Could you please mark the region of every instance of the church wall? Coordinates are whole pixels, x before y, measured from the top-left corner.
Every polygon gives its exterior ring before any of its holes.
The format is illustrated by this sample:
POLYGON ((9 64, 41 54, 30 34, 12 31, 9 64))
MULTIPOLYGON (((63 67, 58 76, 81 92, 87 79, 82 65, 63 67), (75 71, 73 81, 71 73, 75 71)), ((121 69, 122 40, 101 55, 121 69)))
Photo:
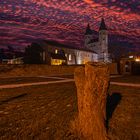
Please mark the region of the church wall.
POLYGON ((50 64, 50 60, 51 61, 49 53, 55 53, 56 49, 59 53, 60 50, 64 50, 66 58, 67 58, 67 63, 68 65, 83 64, 87 62, 88 61, 97 61, 98 57, 97 59, 97 54, 95 54, 91 52, 81 50, 73 49, 68 48, 60 47, 55 46, 46 44, 44 47, 44 49, 46 53, 46 63, 49 64, 50 64))
POLYGON ((65 55, 67 59, 67 63, 68 65, 72 65, 77 64, 76 59, 75 50, 74 49, 64 48, 62 49, 65 51, 65 55))
POLYGON ((77 64, 84 64, 89 61, 97 61, 98 57, 97 59, 97 54, 91 53, 92 52, 81 51, 77 51, 76 54, 77 64))

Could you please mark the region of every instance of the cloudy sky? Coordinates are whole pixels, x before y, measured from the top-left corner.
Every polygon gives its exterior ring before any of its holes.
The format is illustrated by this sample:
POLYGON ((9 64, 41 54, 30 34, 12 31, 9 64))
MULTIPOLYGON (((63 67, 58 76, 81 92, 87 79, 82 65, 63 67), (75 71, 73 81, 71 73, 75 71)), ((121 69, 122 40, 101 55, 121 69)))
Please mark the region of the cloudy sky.
POLYGON ((83 47, 84 32, 88 22, 90 23, 92 29, 98 31, 100 21, 103 16, 108 27, 109 34, 116 36, 116 40, 123 41, 130 43, 135 48, 139 49, 140 45, 140 0, 0 0, 0 48, 5 46, 10 45, 14 47, 21 48, 25 47, 26 45, 34 41, 42 39, 56 40, 67 44, 74 45, 78 47, 83 47))

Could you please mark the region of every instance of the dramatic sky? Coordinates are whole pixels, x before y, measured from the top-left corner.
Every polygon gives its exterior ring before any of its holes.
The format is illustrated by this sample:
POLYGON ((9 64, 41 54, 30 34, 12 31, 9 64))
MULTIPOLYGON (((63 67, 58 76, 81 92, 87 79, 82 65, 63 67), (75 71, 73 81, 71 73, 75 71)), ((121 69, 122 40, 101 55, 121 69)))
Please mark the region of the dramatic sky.
POLYGON ((24 47, 31 42, 41 39, 56 40, 67 44, 71 44, 76 46, 81 47, 83 43, 85 29, 89 21, 92 29, 98 31, 100 21, 103 16, 109 29, 109 33, 115 37, 117 42, 118 41, 126 42, 134 47, 138 49, 140 46, 140 0, 0 0, 0 47, 4 47, 8 45, 19 48, 23 48, 24 47))

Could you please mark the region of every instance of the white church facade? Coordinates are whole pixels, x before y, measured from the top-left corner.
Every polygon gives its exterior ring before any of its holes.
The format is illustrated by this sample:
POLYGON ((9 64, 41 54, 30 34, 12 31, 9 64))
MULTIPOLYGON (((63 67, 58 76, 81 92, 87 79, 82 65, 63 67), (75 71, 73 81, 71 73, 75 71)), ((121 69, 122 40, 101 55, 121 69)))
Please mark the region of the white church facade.
POLYGON ((84 44, 84 48, 78 48, 66 45, 64 45, 54 41, 43 41, 40 45, 43 49, 44 50, 41 55, 43 63, 46 63, 52 65, 64 65, 62 64, 71 65, 80 64, 84 64, 89 61, 94 62, 110 62, 108 51, 108 31, 104 21, 104 19, 102 19, 101 24, 99 30, 99 37, 98 39, 94 39, 93 36, 93 32, 90 28, 89 23, 86 29, 85 36, 84 44))

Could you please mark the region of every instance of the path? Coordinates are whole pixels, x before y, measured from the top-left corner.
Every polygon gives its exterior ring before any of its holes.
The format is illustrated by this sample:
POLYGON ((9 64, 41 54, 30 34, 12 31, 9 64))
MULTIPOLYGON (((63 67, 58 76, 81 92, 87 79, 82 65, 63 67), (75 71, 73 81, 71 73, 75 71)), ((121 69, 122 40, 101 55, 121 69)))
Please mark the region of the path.
POLYGON ((30 83, 18 84, 10 84, 4 85, 0 85, 0 89, 13 88, 23 87, 27 86, 31 86, 42 85, 52 84, 61 83, 72 82, 75 80, 73 79, 67 79, 59 81, 55 81, 41 82, 30 83))
POLYGON ((112 85, 124 86, 133 87, 139 87, 140 89, 140 84, 127 83, 117 82, 110 82, 111 86, 112 85))
MULTIPOLYGON (((27 83, 19 84, 12 84, 0 85, 0 89, 13 88, 23 87, 28 86, 32 86, 43 85, 54 84, 61 83, 74 82, 74 79, 65 78, 59 77, 45 76, 40 76, 38 77, 49 78, 56 79, 56 81, 52 81, 40 82, 27 83)), ((127 83, 117 82, 110 82, 111 85, 126 86, 131 87, 135 87, 140 88, 140 84, 127 83)))

